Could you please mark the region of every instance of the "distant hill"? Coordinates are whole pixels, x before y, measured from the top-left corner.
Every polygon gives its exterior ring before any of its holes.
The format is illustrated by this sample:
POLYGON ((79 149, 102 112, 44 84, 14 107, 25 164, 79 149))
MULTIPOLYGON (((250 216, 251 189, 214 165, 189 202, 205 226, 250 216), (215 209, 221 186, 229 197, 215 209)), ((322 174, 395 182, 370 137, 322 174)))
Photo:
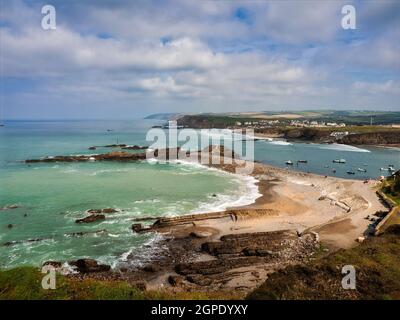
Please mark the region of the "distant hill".
POLYGON ((179 114, 177 113, 155 113, 157 114, 152 114, 148 116, 147 116, 143 119, 147 119, 164 120, 169 120, 177 116, 179 114))

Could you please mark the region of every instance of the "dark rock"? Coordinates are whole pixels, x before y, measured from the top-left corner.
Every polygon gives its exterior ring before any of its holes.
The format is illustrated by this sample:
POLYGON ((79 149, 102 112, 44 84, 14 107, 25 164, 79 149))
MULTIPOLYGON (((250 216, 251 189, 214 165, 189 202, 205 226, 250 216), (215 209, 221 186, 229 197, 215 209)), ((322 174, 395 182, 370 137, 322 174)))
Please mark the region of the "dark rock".
POLYGON ((128 146, 122 147, 122 149, 133 150, 141 150, 148 149, 148 146, 144 146, 134 145, 132 146, 128 146))
POLYGON ((61 156, 47 157, 39 159, 31 159, 25 160, 26 163, 53 162, 79 162, 92 160, 97 161, 131 161, 146 160, 146 153, 139 153, 117 152, 112 152, 110 153, 94 155, 83 155, 61 156))
POLYGON ((99 214, 93 214, 91 215, 81 219, 78 219, 74 222, 79 223, 90 223, 105 219, 105 215, 99 214))
POLYGON ((186 276, 186 280, 192 283, 202 286, 208 286, 212 284, 212 279, 205 277, 201 275, 197 275, 198 274, 194 275, 190 275, 186 276))
POLYGON ((106 229, 102 229, 100 230, 92 231, 82 232, 84 231, 79 232, 67 233, 63 235, 67 236, 78 237, 93 234, 98 234, 107 233, 107 231, 106 229))
POLYGON ((87 213, 93 214, 108 213, 115 213, 119 211, 113 208, 106 208, 104 209, 91 209, 87 210, 87 213))
POLYGON ((174 275, 170 275, 168 278, 168 282, 173 286, 178 286, 182 285, 183 281, 184 280, 182 276, 174 275))
POLYGON ((100 264, 95 260, 93 259, 79 259, 75 261, 70 261, 69 263, 71 266, 75 266, 79 272, 83 273, 100 272, 106 272, 110 270, 112 268, 108 265, 104 265, 100 264))
POLYGON ((138 223, 134 223, 136 224, 132 224, 132 225, 131 229, 132 227, 133 232, 140 233, 143 229, 142 224, 138 223))
POLYGON ((122 148, 128 146, 125 144, 109 144, 111 145, 106 145, 102 147, 113 148, 122 148))
POLYGON ((190 263, 180 263, 175 266, 175 270, 178 274, 185 275, 201 274, 202 275, 210 275, 225 272, 231 269, 253 265, 265 261, 265 259, 261 257, 237 257, 231 258, 210 260, 190 263))
POLYGON ((17 204, 13 204, 11 205, 10 205, 0 208, 0 210, 8 210, 20 208, 19 207, 17 204))
POLYGON ((148 265, 146 265, 143 269, 144 271, 149 272, 155 273, 156 272, 160 271, 160 267, 156 265, 152 264, 148 265))

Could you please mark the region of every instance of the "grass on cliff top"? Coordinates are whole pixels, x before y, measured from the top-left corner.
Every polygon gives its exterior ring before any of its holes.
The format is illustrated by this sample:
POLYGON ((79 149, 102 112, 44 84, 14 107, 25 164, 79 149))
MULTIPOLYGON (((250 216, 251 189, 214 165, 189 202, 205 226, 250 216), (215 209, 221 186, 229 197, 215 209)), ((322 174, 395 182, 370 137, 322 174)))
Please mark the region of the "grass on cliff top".
POLYGON ((400 229, 398 226, 378 237, 374 237, 351 249, 341 250, 303 266, 292 266, 271 275, 264 284, 248 295, 248 299, 303 299, 307 300, 336 299, 400 299, 400 229), (341 270, 344 265, 353 265, 356 270, 356 290, 344 290, 341 285, 342 277, 341 270))
POLYGON ((170 299, 187 300, 220 299, 230 299, 235 297, 226 296, 222 293, 210 293, 212 294, 189 292, 175 293, 159 291, 141 291, 125 282, 121 281, 103 281, 90 279, 80 280, 74 278, 57 275, 56 290, 46 290, 42 289, 41 282, 44 275, 37 268, 31 267, 20 267, 12 269, 0 271, 0 300, 159 300, 170 299))
POLYGON ((381 190, 391 199, 398 205, 400 205, 400 171, 397 171, 396 173, 389 177, 385 179, 385 180, 382 185, 381 190))

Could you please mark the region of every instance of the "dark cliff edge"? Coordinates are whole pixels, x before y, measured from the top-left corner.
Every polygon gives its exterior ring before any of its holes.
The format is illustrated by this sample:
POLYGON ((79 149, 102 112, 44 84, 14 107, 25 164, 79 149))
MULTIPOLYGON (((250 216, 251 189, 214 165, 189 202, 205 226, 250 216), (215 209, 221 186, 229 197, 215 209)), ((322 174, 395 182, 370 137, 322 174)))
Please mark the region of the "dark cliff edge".
POLYGON ((391 145, 400 144, 400 132, 381 131, 379 132, 357 133, 348 135, 338 140, 339 143, 348 144, 354 144, 358 145, 362 144, 369 145, 391 145))

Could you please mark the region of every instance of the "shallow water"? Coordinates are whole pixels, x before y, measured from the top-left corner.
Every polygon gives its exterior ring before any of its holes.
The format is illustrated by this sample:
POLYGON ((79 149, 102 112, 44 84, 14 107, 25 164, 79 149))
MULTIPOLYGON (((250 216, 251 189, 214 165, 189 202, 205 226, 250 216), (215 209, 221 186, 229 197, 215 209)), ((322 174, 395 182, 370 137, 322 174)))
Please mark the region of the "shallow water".
MULTIPOLYGON (((181 163, 162 164, 142 162, 128 163, 106 162, 24 164, 21 160, 52 155, 85 154, 110 152, 110 148, 100 148, 89 152, 88 146, 118 143, 148 145, 145 139, 147 129, 159 122, 138 120, 134 121, 107 121, 7 122, 5 127, 0 128, 0 207, 17 204, 20 208, 0 211, 0 267, 11 267, 21 265, 37 265, 46 260, 67 260, 82 257, 91 257, 110 264, 115 265, 124 260, 129 252, 139 257, 150 254, 144 244, 157 240, 153 234, 133 234, 130 227, 135 217, 176 215, 190 213, 222 210, 228 206, 252 203, 259 195, 253 178, 243 177, 200 166, 181 163), (75 220, 85 216, 85 209, 109 207, 120 209, 118 213, 108 214, 105 220, 88 225, 76 224, 75 220), (71 235, 78 232, 90 232, 81 236, 71 235), (8 246, 3 244, 13 241, 19 242, 8 246), (14 226, 10 229, 6 227, 10 224, 14 226)), ((400 149, 295 143, 275 140, 273 141, 255 141, 255 160, 285 168, 285 161, 292 160, 295 164, 292 169, 332 175, 332 168, 337 168, 336 176, 362 179, 368 177, 374 178, 388 172, 381 172, 378 168, 393 164, 396 169, 400 167, 400 149), (346 158, 347 164, 333 164, 332 159, 346 158), (307 164, 296 165, 296 160, 308 160, 307 164), (367 173, 356 172, 358 167, 367 168, 367 173), (354 170, 357 174, 350 176, 346 174, 346 170, 354 170)))
MULTIPOLYGON (((140 122, 129 125, 125 122, 106 123, 99 122, 91 123, 81 122, 63 123, 22 123, 18 122, 3 128, 1 133, 0 192, 0 208, 16 203, 20 208, 0 211, 0 267, 10 267, 20 265, 37 265, 46 260, 65 260, 83 257, 92 257, 106 263, 114 265, 125 258, 127 252, 140 253, 141 246, 155 237, 150 234, 134 235, 130 228, 133 218, 148 216, 166 216, 214 210, 223 210, 229 205, 252 203, 258 194, 252 178, 241 177, 220 171, 186 163, 151 164, 146 161, 130 163, 104 162, 70 163, 47 163, 27 164, 16 161, 21 159, 40 157, 49 155, 90 153, 88 146, 116 143, 117 136, 120 143, 139 144, 146 144, 145 133, 152 123, 140 122), (114 207, 121 212, 108 214, 105 220, 89 224, 76 224, 75 220, 85 216, 85 209, 114 207), (82 236, 70 235, 78 232, 90 232, 82 236), (3 245, 13 241, 22 241, 8 246, 3 245), (115 130, 110 133, 105 130, 110 127, 115 130), (10 229, 6 228, 10 224, 14 226, 10 229), (29 241, 37 238, 41 241, 29 241)), ((100 148, 94 152, 110 152, 109 148, 100 148)))

